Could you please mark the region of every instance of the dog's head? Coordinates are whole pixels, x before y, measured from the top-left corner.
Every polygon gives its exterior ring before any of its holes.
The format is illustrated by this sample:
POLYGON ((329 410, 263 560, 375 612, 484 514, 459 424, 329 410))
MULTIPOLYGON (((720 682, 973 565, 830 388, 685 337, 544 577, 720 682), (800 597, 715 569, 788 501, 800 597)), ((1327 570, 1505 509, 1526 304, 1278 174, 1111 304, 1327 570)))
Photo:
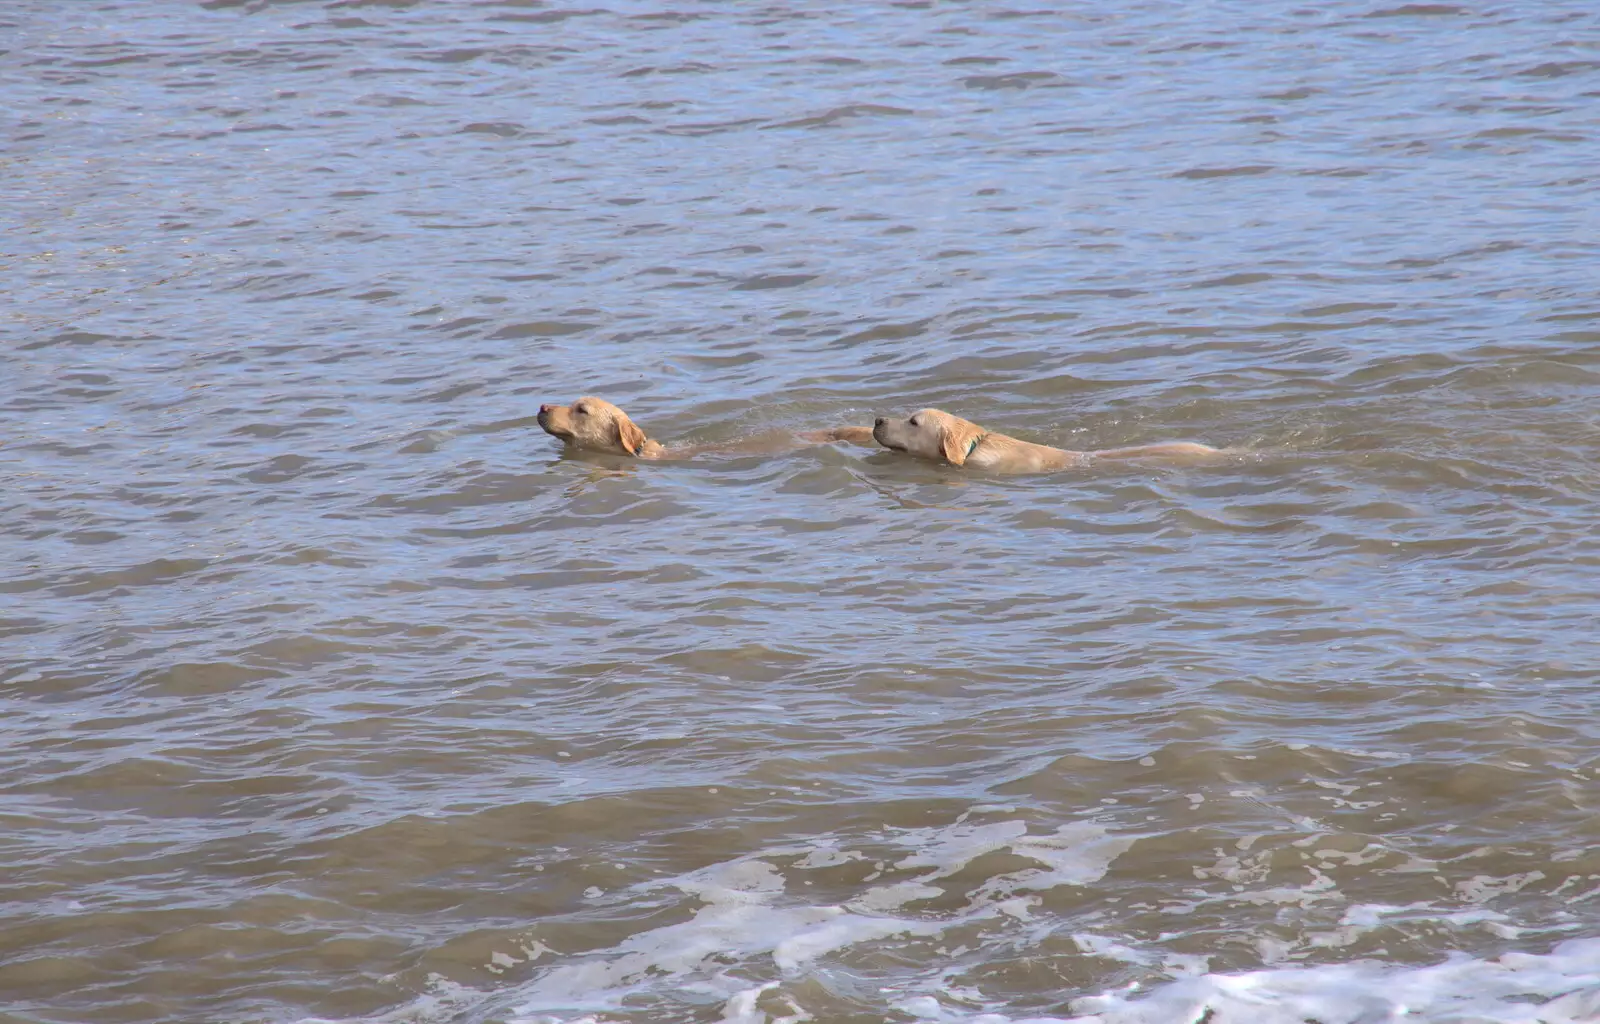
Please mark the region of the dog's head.
POLYGON ((586 396, 567 406, 544 404, 540 406, 537 419, 541 427, 548 433, 575 447, 632 456, 638 455, 646 442, 646 435, 620 408, 602 399, 586 396))
POLYGON ((884 447, 934 461, 942 461, 958 466, 964 465, 968 454, 986 432, 976 424, 937 409, 927 408, 919 411, 904 419, 877 418, 873 431, 874 439, 884 447))

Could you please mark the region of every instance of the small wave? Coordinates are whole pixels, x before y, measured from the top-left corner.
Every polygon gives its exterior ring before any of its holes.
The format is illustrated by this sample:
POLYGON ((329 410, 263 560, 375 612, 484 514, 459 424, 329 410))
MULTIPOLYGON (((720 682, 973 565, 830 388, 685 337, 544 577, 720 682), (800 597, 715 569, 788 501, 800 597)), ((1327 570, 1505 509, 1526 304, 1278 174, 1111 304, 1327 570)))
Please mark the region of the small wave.
POLYGON ((1144 993, 1125 990, 1075 1000, 1070 1015, 1013 1017, 1002 1012, 971 1012, 951 1009, 933 995, 906 1000, 896 1008, 927 1024, 1312 1024, 1358 1024, 1402 1019, 1420 1024, 1442 1024, 1469 1020, 1486 1024, 1591 1024, 1600 1018, 1600 939, 1566 941, 1544 956, 1511 952, 1491 961, 1462 956, 1437 965, 1413 968, 1367 963, 1284 968, 1229 974, 1203 974, 1174 981, 1144 993))

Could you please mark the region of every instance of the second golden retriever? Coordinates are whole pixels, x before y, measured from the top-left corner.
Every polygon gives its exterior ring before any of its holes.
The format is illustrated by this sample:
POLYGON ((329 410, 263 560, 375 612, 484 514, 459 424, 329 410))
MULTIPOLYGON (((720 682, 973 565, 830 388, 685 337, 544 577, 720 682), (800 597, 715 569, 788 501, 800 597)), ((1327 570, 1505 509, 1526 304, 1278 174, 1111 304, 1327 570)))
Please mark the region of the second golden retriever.
POLYGON ((874 439, 885 448, 956 466, 1012 473, 1042 472, 1084 466, 1097 459, 1191 458, 1221 454, 1218 449, 1191 442, 1172 442, 1091 452, 1076 452, 1027 442, 1002 434, 988 431, 973 422, 930 407, 903 419, 877 418, 873 432, 874 439))
POLYGON ((652 439, 617 406, 602 399, 586 395, 569 405, 541 404, 537 419, 544 430, 574 448, 653 460, 678 459, 716 452, 731 454, 770 452, 794 447, 794 439, 813 444, 841 441, 870 446, 874 444, 872 427, 841 427, 730 443, 667 447, 652 439))

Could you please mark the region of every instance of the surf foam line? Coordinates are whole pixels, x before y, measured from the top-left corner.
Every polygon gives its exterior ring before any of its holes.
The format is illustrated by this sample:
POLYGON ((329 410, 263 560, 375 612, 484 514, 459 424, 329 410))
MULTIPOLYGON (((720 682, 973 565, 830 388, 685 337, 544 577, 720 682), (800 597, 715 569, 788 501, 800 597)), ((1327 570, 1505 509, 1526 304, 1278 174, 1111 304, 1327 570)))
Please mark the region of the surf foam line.
MULTIPOLYGON (((831 837, 765 851, 615 891, 605 900, 627 902, 673 890, 698 902, 688 919, 631 934, 612 946, 563 955, 559 938, 535 925, 520 947, 493 954, 493 973, 538 961, 537 974, 491 993, 435 978, 411 1004, 365 1020, 366 1024, 606 1024, 650 1013, 739 1024, 794 1024, 815 1019, 795 983, 827 977, 831 957, 888 941, 960 938, 961 951, 1010 955, 1060 933, 1064 922, 1036 915, 1041 894, 1058 887, 1094 885, 1140 837, 1091 822, 1068 823, 1049 834, 1030 834, 1024 821, 969 822, 964 815, 951 825, 888 831, 872 839, 902 852, 880 859, 831 837), (935 882, 960 874, 979 858, 1004 849, 1034 866, 991 875, 967 889, 965 907, 920 915, 912 905, 949 894, 935 882), (870 866, 867 884, 839 903, 806 901, 795 886, 808 872, 856 861, 870 866)), ((1208 957, 1076 930, 1070 936, 1082 953, 1141 965, 1146 977, 1124 988, 1073 998, 1067 992, 1053 1016, 1012 1016, 1007 1005, 958 982, 965 968, 946 958, 925 963, 864 996, 889 1019, 944 1024, 1371 1024, 1403 1021, 1408 1024, 1600 1024, 1600 939, 1571 939, 1546 954, 1508 953, 1490 961, 1460 953, 1430 967, 1399 966, 1371 960, 1308 966, 1281 963, 1250 972, 1210 973, 1208 957)), ((1388 906, 1362 904, 1348 909, 1334 932, 1309 936, 1308 947, 1341 947, 1390 920, 1426 919, 1489 927, 1504 939, 1522 933, 1489 910, 1454 911, 1423 904, 1388 906)), ((1313 893, 1274 893, 1274 902, 1322 901, 1329 896, 1314 871, 1313 893)))
POLYGON ((1163 984, 1142 992, 1127 990, 1073 1000, 1070 1017, 1012 1017, 998 1011, 981 1012, 949 1007, 932 995, 905 1000, 894 1007, 921 1024, 1385 1024, 1392 1021, 1413 1024, 1595 1024, 1600 1020, 1600 938, 1562 941, 1548 954, 1507 953, 1491 961, 1461 956, 1433 966, 1410 968, 1366 962, 1348 964, 1279 968, 1232 974, 1204 974, 1163 984))
MULTIPOLYGON (((1004 917, 1025 921, 1033 902, 1030 893, 1098 880, 1137 837, 1113 834, 1097 823, 1069 823, 1050 835, 1030 835, 1022 820, 915 830, 896 837, 916 850, 894 864, 897 869, 933 868, 915 879, 871 887, 842 905, 774 905, 785 895, 786 877, 764 858, 803 852, 795 867, 803 871, 863 856, 819 844, 791 851, 775 851, 712 867, 661 883, 697 897, 703 904, 687 922, 645 931, 604 952, 585 954, 584 962, 555 966, 517 991, 509 1024, 548 1024, 591 1019, 559 1015, 617 1009, 629 995, 675 986, 685 995, 726 999, 724 1020, 732 1024, 767 1022, 767 1016, 753 1006, 755 997, 778 983, 755 986, 718 966, 769 958, 782 977, 792 978, 828 953, 894 937, 934 937, 952 929, 1004 917), (936 919, 897 915, 906 904, 944 894, 930 883, 957 873, 978 857, 1003 848, 1042 866, 992 877, 978 890, 965 910, 936 919)), ((797 1006, 795 1020, 806 1019, 797 1006)))

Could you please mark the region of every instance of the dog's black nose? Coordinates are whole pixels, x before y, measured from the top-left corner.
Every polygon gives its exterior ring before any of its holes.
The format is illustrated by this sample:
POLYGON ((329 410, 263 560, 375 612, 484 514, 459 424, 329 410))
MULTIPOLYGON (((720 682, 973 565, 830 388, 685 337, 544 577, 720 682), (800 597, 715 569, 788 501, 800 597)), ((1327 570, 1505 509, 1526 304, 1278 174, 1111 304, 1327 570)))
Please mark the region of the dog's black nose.
POLYGON ((875 419, 875 427, 881 427, 887 423, 887 418, 883 417, 879 417, 875 419))
POLYGON ((539 414, 543 415, 548 413, 551 408, 549 404, 541 404, 539 408, 539 414))

